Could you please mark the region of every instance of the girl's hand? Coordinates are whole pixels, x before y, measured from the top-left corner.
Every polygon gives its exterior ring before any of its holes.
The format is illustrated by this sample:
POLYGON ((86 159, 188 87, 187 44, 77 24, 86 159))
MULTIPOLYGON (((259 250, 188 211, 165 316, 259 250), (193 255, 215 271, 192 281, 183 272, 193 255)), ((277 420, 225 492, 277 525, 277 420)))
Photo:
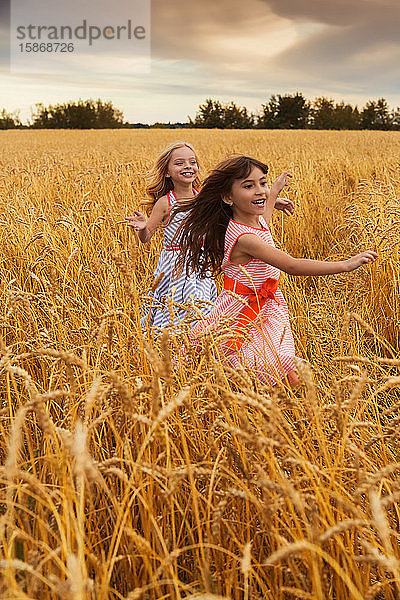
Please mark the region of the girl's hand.
POLYGON ((378 258, 378 254, 373 251, 365 251, 352 257, 344 261, 345 265, 345 271, 348 272, 352 271, 360 267, 365 264, 373 262, 378 258))
POLYGON ((141 213, 138 211, 134 211, 134 215, 129 217, 126 217, 127 225, 134 228, 137 231, 143 230, 145 229, 147 225, 147 221, 145 215, 141 213))
POLYGON ((283 212, 287 215, 293 214, 295 209, 294 203, 290 199, 277 197, 274 208, 283 212))
POLYGON ((282 190, 289 184, 289 180, 292 176, 289 172, 285 171, 281 174, 281 175, 277 177, 272 187, 270 192, 271 194, 276 196, 277 197, 282 190))

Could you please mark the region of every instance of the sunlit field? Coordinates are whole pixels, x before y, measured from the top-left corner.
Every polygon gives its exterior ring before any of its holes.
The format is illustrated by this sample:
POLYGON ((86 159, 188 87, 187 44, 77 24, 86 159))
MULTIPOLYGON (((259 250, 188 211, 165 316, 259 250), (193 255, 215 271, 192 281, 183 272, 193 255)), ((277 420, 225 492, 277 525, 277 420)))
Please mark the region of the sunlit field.
POLYGON ((0 353, 0 483, 0 595, 1 599, 138 600, 229 598, 233 600, 398 600, 400 596, 400 416, 400 327, 400 132, 125 130, 121 131, 0 131, 0 353), (270 164, 270 182, 285 168, 294 175, 287 195, 297 204, 294 216, 274 215, 273 234, 278 246, 299 257, 337 260, 369 248, 379 251, 379 261, 349 274, 317 278, 283 276, 282 288, 289 306, 298 355, 308 361, 301 366, 302 387, 294 392, 253 381, 249 372, 224 370, 213 354, 212 340, 205 340, 201 351, 179 352, 187 334, 167 330, 157 339, 144 339, 139 320, 143 298, 151 287, 161 243, 161 232, 145 247, 123 221, 144 200, 145 173, 166 144, 179 138, 193 143, 201 160, 201 175, 227 155, 241 152, 270 164))

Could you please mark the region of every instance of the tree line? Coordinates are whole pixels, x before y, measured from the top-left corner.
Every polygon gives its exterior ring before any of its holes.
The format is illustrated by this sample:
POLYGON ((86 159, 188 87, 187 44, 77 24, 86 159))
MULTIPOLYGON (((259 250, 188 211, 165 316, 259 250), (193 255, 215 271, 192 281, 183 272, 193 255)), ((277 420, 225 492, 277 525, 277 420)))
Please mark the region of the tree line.
POLYGON ((344 102, 335 102, 331 99, 324 97, 317 98, 313 101, 309 101, 300 93, 281 95, 272 95, 258 113, 251 113, 244 107, 237 106, 234 102, 223 104, 217 100, 207 99, 199 108, 194 120, 189 119, 189 126, 202 128, 243 129, 251 128, 268 129, 318 129, 355 130, 360 129, 383 130, 400 130, 400 108, 390 109, 387 102, 384 98, 368 101, 364 107, 360 109, 344 102))
POLYGON ((124 119, 122 111, 115 107, 111 101, 104 102, 100 99, 95 100, 91 99, 52 105, 47 107, 40 103, 36 104, 32 110, 29 125, 22 125, 18 112, 8 113, 3 109, 0 113, 0 129, 21 128, 46 129, 90 129, 119 128, 124 126, 124 119))
POLYGON ((140 123, 130 123, 125 121, 122 111, 115 107, 111 101, 106 102, 92 99, 53 105, 47 107, 42 104, 35 105, 28 125, 22 125, 18 112, 8 113, 4 108, 0 113, 0 129, 26 128, 41 129, 92 129, 115 128, 196 128, 245 129, 253 128, 262 129, 318 129, 355 130, 360 129, 383 130, 400 130, 400 108, 391 109, 384 98, 368 101, 362 108, 323 97, 308 101, 301 92, 295 94, 273 95, 261 107, 259 111, 252 113, 246 107, 238 106, 235 102, 223 103, 219 100, 207 99, 199 107, 193 120, 190 116, 186 122, 172 123, 157 122, 151 125, 140 123))

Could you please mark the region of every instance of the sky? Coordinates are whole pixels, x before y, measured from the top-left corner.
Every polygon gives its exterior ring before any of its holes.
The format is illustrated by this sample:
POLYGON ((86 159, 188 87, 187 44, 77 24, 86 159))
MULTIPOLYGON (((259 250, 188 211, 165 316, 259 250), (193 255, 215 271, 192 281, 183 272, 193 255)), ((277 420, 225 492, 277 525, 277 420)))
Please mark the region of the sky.
MULTIPOLYGON (((81 98, 99 98, 112 101, 130 122, 186 121, 188 116, 194 117, 199 104, 210 98, 228 102, 232 100, 255 112, 273 94, 302 92, 308 99, 323 96, 363 106, 367 100, 385 97, 393 108, 400 105, 400 2, 396 0, 200 0, 151 0, 151 70, 147 73, 133 73, 130 67, 128 48, 118 62, 104 50, 81 56, 68 68, 60 55, 56 73, 10 73, 9 32, 9 0, 0 0, 0 111, 3 107, 10 111, 20 109, 22 118, 26 119, 35 103, 53 104, 81 98)), ((132 0, 119 0, 113 3, 117 17, 122 16, 132 0)), ((99 0, 80 0, 88 4, 99 0)))

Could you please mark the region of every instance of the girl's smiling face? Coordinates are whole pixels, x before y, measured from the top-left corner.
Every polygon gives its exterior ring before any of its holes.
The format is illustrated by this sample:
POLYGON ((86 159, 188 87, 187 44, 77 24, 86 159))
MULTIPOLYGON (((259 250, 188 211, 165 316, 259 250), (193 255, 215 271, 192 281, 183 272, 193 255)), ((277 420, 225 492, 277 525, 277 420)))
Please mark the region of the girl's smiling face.
POLYGON ((167 173, 171 178, 174 183, 193 183, 198 174, 198 167, 196 157, 193 151, 188 146, 183 146, 172 151, 168 166, 167 173))
POLYGON ((270 191, 267 182, 266 176, 259 167, 253 167, 249 175, 244 179, 235 180, 232 185, 231 192, 228 197, 222 199, 232 207, 235 220, 251 219, 255 217, 254 221, 258 222, 257 217, 264 214, 266 202, 269 196, 270 191))

